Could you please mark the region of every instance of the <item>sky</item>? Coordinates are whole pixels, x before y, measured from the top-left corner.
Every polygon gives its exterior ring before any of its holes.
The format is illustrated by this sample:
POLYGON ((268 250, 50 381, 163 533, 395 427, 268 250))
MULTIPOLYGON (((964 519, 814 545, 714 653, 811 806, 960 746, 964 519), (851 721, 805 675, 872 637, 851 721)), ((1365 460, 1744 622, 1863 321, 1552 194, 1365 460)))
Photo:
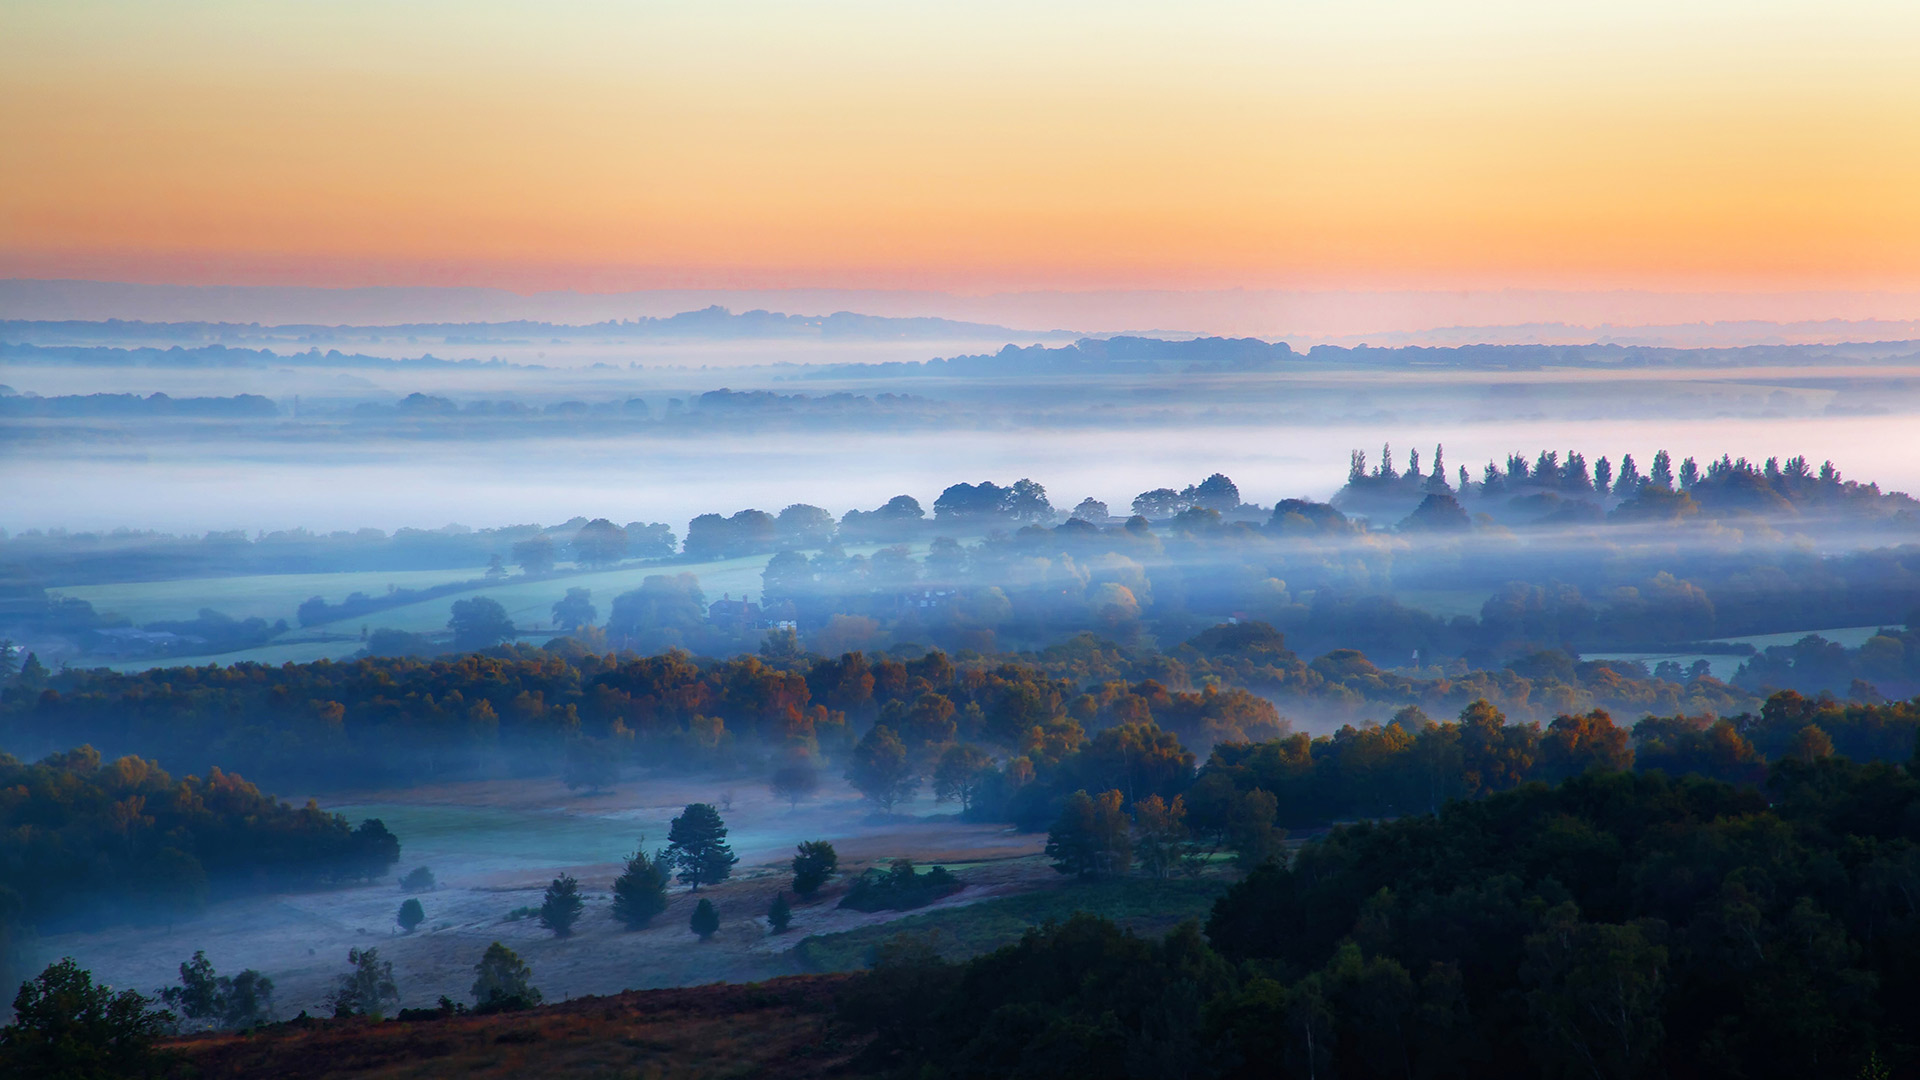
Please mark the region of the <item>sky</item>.
POLYGON ((518 290, 675 288, 1090 289, 1395 289, 1914 290, 1920 282, 1920 4, 1794 0, 1456 0, 877 2, 358 2, 9 0, 0 18, 0 275, 176 283, 495 286, 518 290))

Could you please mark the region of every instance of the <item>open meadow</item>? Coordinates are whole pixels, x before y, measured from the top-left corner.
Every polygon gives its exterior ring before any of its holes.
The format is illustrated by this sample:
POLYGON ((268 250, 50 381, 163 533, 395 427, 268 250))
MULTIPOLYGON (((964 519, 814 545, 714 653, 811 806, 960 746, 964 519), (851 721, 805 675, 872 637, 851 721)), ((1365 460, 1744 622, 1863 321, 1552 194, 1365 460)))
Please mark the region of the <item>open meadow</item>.
POLYGON ((1039 855, 1045 835, 1020 834, 1003 825, 959 823, 927 799, 882 819, 844 787, 792 809, 756 781, 634 780, 602 795, 576 795, 551 779, 463 783, 331 798, 323 805, 356 821, 379 816, 403 841, 396 875, 421 865, 438 879, 433 891, 404 893, 391 877, 364 886, 250 896, 216 902, 196 917, 169 924, 51 935, 38 944, 48 957, 70 955, 115 985, 153 988, 175 981, 177 964, 203 949, 221 971, 253 967, 274 979, 280 1014, 328 1013, 324 1003, 352 948, 376 947, 393 962, 403 1007, 429 1007, 442 995, 465 1001, 476 961, 491 941, 502 941, 526 959, 549 1000, 639 988, 749 981, 802 970, 791 950, 809 936, 857 931, 900 917, 901 912, 865 913, 835 906, 848 880, 864 868, 898 858, 949 866, 967 883, 963 891, 938 901, 935 910, 1066 884, 1039 855), (687 928, 697 898, 685 886, 673 885, 669 909, 644 930, 626 931, 611 918, 606 897, 623 859, 640 845, 664 847, 670 819, 695 800, 719 805, 740 861, 729 881, 699 890, 720 909, 721 931, 702 943, 687 928), (791 885, 790 859, 798 841, 829 838, 840 853, 841 875, 812 902, 796 902, 793 926, 783 935, 770 933, 764 917, 775 896, 791 885), (522 910, 539 907, 543 888, 561 872, 576 875, 587 900, 585 915, 570 937, 558 939, 522 910), (427 920, 411 934, 399 933, 394 914, 409 894, 421 899, 427 920))

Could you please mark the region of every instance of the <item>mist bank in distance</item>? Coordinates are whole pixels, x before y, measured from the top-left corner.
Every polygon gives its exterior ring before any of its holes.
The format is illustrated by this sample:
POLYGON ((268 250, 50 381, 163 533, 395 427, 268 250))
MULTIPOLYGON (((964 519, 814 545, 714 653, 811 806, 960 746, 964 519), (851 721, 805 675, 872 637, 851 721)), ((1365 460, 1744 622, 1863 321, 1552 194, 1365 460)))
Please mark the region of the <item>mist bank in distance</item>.
POLYGON ((949 484, 928 512, 909 494, 839 517, 811 504, 699 514, 687 524, 683 545, 668 525, 578 519, 561 526, 257 535, 21 534, 0 543, 7 595, 0 628, 30 647, 77 662, 243 650, 278 641, 357 641, 369 652, 425 655, 592 629, 617 649, 689 648, 708 656, 752 651, 783 631, 821 652, 935 646, 955 653, 1045 650, 1090 632, 1133 649, 1183 640, 1220 621, 1265 621, 1311 654, 1357 648, 1389 668, 1435 679, 1551 653, 1570 666, 1585 652, 1756 655, 1755 647, 1725 638, 1910 622, 1920 605, 1920 502, 1799 459, 1696 461, 1656 451, 1648 465, 1553 451, 1487 465, 1483 480, 1451 479, 1441 447, 1426 472, 1416 450, 1401 473, 1389 446, 1372 469, 1356 451, 1349 482, 1329 504, 1300 498, 1253 505, 1224 474, 1140 493, 1119 513, 1088 497, 1063 514, 1033 480, 949 484), (442 566, 463 579, 375 596, 345 584, 251 619, 232 619, 217 611, 139 626, 59 592, 62 583, 442 566), (757 557, 747 565, 761 597, 713 600, 692 570, 757 557), (457 595, 452 614, 421 626, 418 604, 457 595), (617 569, 631 573, 611 596, 589 576, 617 569), (521 614, 512 618, 487 592, 512 588, 521 614), (403 632, 381 615, 393 609, 415 609, 403 632))
POLYGON ((1283 342, 1208 337, 1184 340, 1118 336, 1104 339, 1084 339, 1065 346, 1007 346, 997 353, 930 360, 832 366, 808 374, 808 378, 939 376, 994 376, 1188 372, 1271 371, 1287 368, 1376 369, 1443 367, 1452 370, 1537 371, 1549 368, 1620 370, 1668 367, 1810 366, 1838 362, 1912 362, 1920 358, 1920 341, 1907 340, 1826 345, 1756 345, 1736 347, 1681 348, 1605 343, 1570 345, 1518 344, 1473 344, 1454 346, 1315 345, 1302 354, 1283 342))

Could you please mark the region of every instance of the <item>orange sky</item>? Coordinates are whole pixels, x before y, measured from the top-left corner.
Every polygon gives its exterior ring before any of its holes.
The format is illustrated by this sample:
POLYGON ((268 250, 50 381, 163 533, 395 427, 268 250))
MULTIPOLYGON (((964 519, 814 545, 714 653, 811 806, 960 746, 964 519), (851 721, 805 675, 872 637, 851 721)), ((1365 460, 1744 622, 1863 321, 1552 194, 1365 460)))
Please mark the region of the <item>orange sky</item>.
POLYGON ((480 283, 528 289, 722 285, 952 288, 1256 287, 1915 288, 1920 272, 1920 4, 1295 0, 1285 3, 798 3, 104 3, 16 0, 0 12, 0 275, 309 284, 480 283))

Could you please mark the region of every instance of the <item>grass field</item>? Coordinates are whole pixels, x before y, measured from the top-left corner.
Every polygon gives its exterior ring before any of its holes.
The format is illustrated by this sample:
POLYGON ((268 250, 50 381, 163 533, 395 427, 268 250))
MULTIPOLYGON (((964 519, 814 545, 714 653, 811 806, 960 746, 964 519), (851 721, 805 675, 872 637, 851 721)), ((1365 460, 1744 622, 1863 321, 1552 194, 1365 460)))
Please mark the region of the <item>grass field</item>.
POLYGON ((1214 902, 1232 883, 1227 877, 1208 877, 1157 882, 1135 879, 1095 882, 1070 882, 1058 887, 939 910, 852 931, 808 937, 794 948, 794 957, 803 970, 817 972, 852 971, 867 967, 876 946, 899 934, 923 935, 946 959, 957 960, 979 955, 1018 941, 1028 929, 1082 912, 1103 916, 1144 935, 1160 935, 1187 919, 1205 920, 1214 902))
POLYGON ((471 568, 419 571, 374 571, 205 578, 51 587, 49 591, 88 601, 97 611, 122 616, 139 625, 159 620, 190 620, 203 608, 211 608, 238 619, 258 617, 270 622, 284 617, 293 625, 298 604, 317 594, 334 603, 357 591, 376 596, 386 593, 390 585, 399 588, 418 588, 483 577, 485 566, 471 568))
MULTIPOLYGON (((724 596, 761 595, 762 574, 771 556, 762 554, 708 562, 639 566, 530 580, 514 576, 469 590, 310 627, 295 626, 298 605, 314 595, 336 604, 355 591, 379 597, 392 587, 416 589, 483 578, 485 567, 436 571, 378 571, 189 579, 52 588, 53 592, 89 601, 97 611, 123 616, 136 625, 162 620, 191 620, 204 607, 238 618, 286 619, 292 628, 281 638, 257 648, 207 655, 80 664, 132 671, 152 667, 253 662, 274 664, 345 658, 360 649, 359 630, 393 629, 418 633, 445 631, 455 601, 481 595, 498 600, 521 629, 545 629, 550 623, 552 606, 571 588, 589 588, 603 621, 616 595, 638 588, 648 575, 694 573, 709 603, 724 596), (347 641, 314 641, 318 634, 347 636, 347 641)), ((855 545, 847 553, 870 555, 880 545, 855 545)), ((926 544, 915 545, 915 555, 924 555, 926 544)))

